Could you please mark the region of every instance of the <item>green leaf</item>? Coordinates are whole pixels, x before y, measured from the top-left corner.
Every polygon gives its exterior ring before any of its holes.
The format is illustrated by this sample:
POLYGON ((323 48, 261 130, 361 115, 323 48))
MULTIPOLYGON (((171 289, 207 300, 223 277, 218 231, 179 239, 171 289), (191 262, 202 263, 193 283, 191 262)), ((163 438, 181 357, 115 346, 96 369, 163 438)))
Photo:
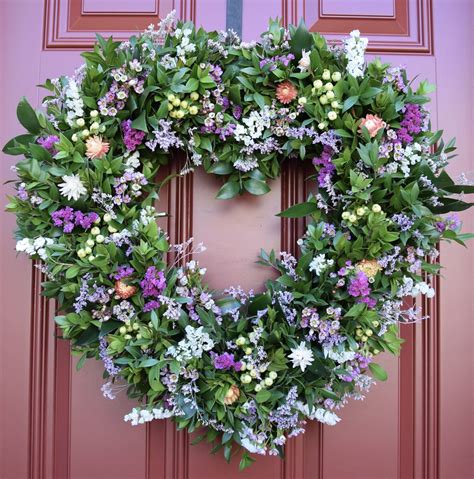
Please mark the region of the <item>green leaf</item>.
POLYGON ((344 101, 342 111, 344 113, 357 103, 359 99, 359 95, 356 95, 349 97, 344 101))
POLYGON ((28 102, 25 97, 22 97, 17 107, 17 116, 20 123, 31 133, 35 134, 39 134, 41 130, 41 127, 36 114, 34 110, 28 102))
POLYGON ((287 209, 277 214, 277 216, 288 218, 298 218, 306 216, 315 212, 319 210, 317 204, 313 202, 305 202, 294 205, 287 209))
POLYGON ((290 41, 290 48, 292 53, 298 58, 302 56, 302 50, 309 52, 312 50, 313 44, 313 38, 311 34, 307 29, 303 21, 301 21, 298 27, 295 32, 294 32, 290 41))
POLYGON ((254 195, 263 195, 269 192, 270 190, 269 186, 263 181, 254 179, 249 179, 244 182, 244 188, 250 193, 254 195))
POLYGON ((220 162, 213 163, 207 170, 207 172, 212 173, 218 175, 227 175, 231 173, 234 169, 232 163, 228 162, 218 161, 220 162))
POLYGON ((131 127, 138 130, 146 132, 148 132, 148 129, 146 119, 146 114, 144 110, 140 115, 139 117, 132 121, 132 123, 131 127))
POLYGON ((239 193, 240 189, 239 183, 238 183, 234 181, 229 181, 222 186, 218 192, 216 196, 217 199, 230 199, 234 197, 239 193))
POLYGON ((35 141, 35 136, 30 134, 24 134, 15 137, 6 143, 2 150, 6 154, 13 155, 17 155, 24 154, 27 150, 27 145, 35 141))
POLYGON ((89 344, 97 340, 99 331, 98 330, 94 325, 90 325, 86 330, 81 333, 74 343, 75 346, 84 346, 89 344))
POLYGON ((379 365, 375 363, 369 363, 369 368, 375 378, 381 381, 386 381, 388 377, 387 372, 379 365))
POLYGON ((256 394, 255 398, 258 403, 262 403, 267 401, 271 398, 271 394, 269 390, 264 389, 262 390, 256 394))
POLYGON ((116 330, 124 324, 120 321, 110 320, 109 321, 103 322, 100 329, 99 338, 103 338, 104 337, 111 332, 116 330))
POLYGON ((152 366, 148 372, 148 379, 151 389, 156 392, 160 392, 164 390, 165 390, 165 388, 161 382, 160 379, 160 374, 162 365, 161 364, 157 364, 153 366, 152 366))

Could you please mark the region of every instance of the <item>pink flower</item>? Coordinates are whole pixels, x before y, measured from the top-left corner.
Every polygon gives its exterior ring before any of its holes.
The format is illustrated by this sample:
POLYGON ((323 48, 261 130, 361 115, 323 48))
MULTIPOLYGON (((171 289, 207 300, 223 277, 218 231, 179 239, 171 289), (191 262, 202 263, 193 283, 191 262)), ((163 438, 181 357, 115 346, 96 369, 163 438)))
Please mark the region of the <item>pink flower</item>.
POLYGON ((368 131, 371 138, 375 137, 377 133, 380 129, 385 128, 386 124, 383 120, 376 115, 369 114, 361 120, 359 128, 359 132, 362 133, 362 128, 365 127, 368 131))
POLYGON ((109 143, 102 140, 102 137, 98 136, 93 136, 86 141, 86 148, 87 146, 86 156, 91 159, 101 158, 105 156, 105 155, 109 150, 109 143))

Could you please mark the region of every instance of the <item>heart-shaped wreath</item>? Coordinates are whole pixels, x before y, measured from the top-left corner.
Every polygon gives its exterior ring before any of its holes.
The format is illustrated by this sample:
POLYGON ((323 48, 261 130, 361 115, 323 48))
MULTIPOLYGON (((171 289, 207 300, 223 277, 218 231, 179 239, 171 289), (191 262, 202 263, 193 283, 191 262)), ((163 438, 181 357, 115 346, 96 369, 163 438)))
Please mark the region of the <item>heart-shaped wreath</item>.
POLYGON ((241 468, 253 461, 247 452, 282 455, 287 438, 302 433, 307 418, 333 425, 339 421, 337 411, 351 398, 361 398, 375 379, 386 380, 386 372, 373 360, 381 351, 399 352, 398 322, 415 322, 420 316, 415 307, 404 306, 404 297, 434 296, 429 278, 439 271, 437 245, 442 238, 463 243, 459 219, 453 214, 441 218, 440 214, 469 207, 457 196, 474 188, 455 184, 444 170, 454 146, 440 141, 441 132, 431 133, 426 105, 432 86, 422 81, 414 91, 403 70, 375 60, 367 66, 363 57, 368 42, 355 31, 340 45, 329 46, 324 38, 302 26, 285 29, 274 21, 258 42, 244 43, 232 32, 207 32, 169 16, 153 29, 122 43, 100 37, 93 51, 83 53, 86 63, 72 76, 46 81, 45 113, 35 112, 24 98, 18 105, 18 120, 29 132, 13 139, 3 149, 7 153, 25 156, 15 167, 20 180, 8 208, 18 216, 17 249, 38 260, 47 280, 42 286, 45 296, 57 299, 61 315, 54 318, 83 364, 85 358, 101 358, 105 367, 104 395, 111 398, 121 388, 142 404, 124 418, 134 424, 171 417, 181 429, 208 428, 202 437, 218 443, 228 461, 236 447, 244 447, 241 468), (216 197, 226 200, 242 193, 260 195, 270 191, 266 181, 279 175, 281 162, 312 161, 317 194, 279 214, 284 217, 308 217, 308 227, 299 242, 301 253, 297 259, 286 252, 261 253, 260 262, 278 271, 278 278, 267 282, 264 292, 256 294, 231 287, 219 296, 203 283, 205 269, 188 256, 197 252, 190 242, 170 246, 166 232, 157 226, 154 204, 162 183, 156 181, 157 171, 177 148, 185 151, 187 159, 182 175, 199 166, 226 179, 216 197))

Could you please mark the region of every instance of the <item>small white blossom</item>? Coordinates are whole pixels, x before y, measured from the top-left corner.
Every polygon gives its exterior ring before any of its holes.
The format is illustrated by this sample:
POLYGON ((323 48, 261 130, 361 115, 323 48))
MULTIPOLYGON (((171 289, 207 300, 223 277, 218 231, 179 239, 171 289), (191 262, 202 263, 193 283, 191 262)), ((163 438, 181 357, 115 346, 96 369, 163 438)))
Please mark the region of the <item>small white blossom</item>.
POLYGON ((309 271, 314 271, 317 276, 320 276, 323 271, 334 264, 334 260, 330 259, 331 260, 327 260, 324 254, 320 254, 316 256, 315 256, 311 262, 309 266, 309 271))
POLYGON ((363 77, 365 66, 365 53, 368 43, 368 39, 360 37, 360 30, 355 30, 350 33, 350 37, 344 41, 344 50, 347 61, 348 61, 347 68, 348 73, 355 77, 363 77))

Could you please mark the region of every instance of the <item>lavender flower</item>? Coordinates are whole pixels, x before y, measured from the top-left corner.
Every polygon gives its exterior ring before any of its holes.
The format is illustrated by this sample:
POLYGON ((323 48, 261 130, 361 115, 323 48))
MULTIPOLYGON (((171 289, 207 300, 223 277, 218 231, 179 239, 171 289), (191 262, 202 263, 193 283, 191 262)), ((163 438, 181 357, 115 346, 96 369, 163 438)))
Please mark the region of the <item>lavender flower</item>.
POLYGON ((99 356, 102 360, 105 368, 109 375, 113 377, 118 375, 120 371, 120 367, 114 365, 113 361, 107 352, 107 343, 105 338, 101 338, 99 342, 99 356))
POLYGON ((71 233, 75 226, 79 226, 86 230, 90 228, 99 217, 99 216, 96 212, 84 213, 69 207, 64 208, 56 211, 51 214, 54 226, 63 228, 63 232, 67 233, 71 233))
POLYGON ((44 148, 50 153, 53 155, 56 153, 56 148, 55 150, 54 145, 60 141, 59 137, 55 135, 51 135, 42 138, 38 138, 37 143, 39 144, 44 148))
POLYGON ((149 141, 145 143, 150 150, 154 151, 158 145, 163 151, 168 152, 171 147, 178 148, 184 146, 181 140, 172 129, 172 122, 162 119, 158 121, 159 125, 159 128, 153 131, 154 139, 149 141))
POLYGON ((127 277, 131 276, 135 271, 133 267, 125 265, 122 265, 118 267, 117 271, 113 277, 116 280, 120 280, 127 277))
POLYGON ((136 149, 142 142, 145 137, 146 133, 142 131, 135 129, 131 127, 132 122, 130 119, 122 122, 121 124, 123 136, 124 143, 128 151, 132 152, 136 150, 136 149))
POLYGON ((336 169, 335 165, 332 162, 332 157, 333 151, 331 147, 324 145, 323 151, 319 157, 315 157, 312 161, 314 166, 321 166, 318 175, 318 183, 319 187, 325 188, 331 186, 331 178, 334 173, 336 169))
POLYGON ((241 362, 236 362, 234 358, 234 354, 225 352, 219 355, 211 351, 211 356, 213 360, 214 366, 216 369, 223 370, 227 370, 233 368, 236 372, 240 371, 241 367, 241 362))

